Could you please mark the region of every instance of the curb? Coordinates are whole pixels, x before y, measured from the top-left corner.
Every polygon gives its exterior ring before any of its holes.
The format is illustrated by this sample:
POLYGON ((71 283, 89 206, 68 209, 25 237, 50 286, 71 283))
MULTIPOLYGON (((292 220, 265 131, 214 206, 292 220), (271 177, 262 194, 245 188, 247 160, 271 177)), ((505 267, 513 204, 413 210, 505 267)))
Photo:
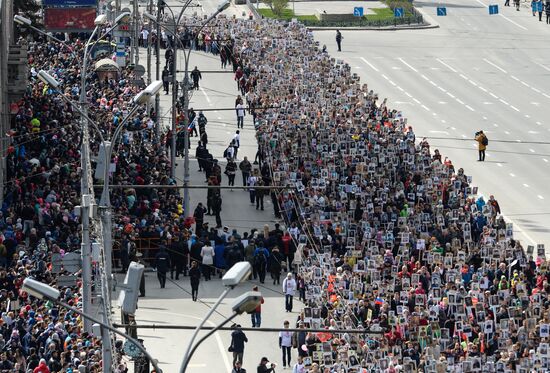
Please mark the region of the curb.
POLYGON ((401 26, 379 27, 310 27, 304 26, 308 29, 314 31, 333 30, 360 31, 388 31, 411 30, 415 30, 432 29, 439 28, 439 25, 433 25, 429 23, 424 24, 416 26, 410 25, 412 26, 401 26))

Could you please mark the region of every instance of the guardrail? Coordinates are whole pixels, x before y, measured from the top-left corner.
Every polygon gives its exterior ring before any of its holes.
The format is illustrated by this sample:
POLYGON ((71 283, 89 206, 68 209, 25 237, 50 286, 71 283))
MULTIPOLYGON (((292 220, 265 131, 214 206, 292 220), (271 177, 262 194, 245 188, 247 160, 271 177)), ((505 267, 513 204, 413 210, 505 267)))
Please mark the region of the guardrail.
POLYGON ((300 22, 307 27, 339 27, 343 28, 348 27, 370 27, 377 28, 418 24, 423 24, 424 22, 422 15, 417 13, 416 15, 405 17, 382 20, 377 20, 359 19, 351 21, 341 21, 301 20, 300 22))

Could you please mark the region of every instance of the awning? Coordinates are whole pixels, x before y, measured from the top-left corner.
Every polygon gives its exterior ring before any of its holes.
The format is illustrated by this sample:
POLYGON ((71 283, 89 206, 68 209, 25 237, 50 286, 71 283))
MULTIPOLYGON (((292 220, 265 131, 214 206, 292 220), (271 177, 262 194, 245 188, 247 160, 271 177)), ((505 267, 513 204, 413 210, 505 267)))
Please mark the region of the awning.
POLYGON ((111 59, 107 58, 106 58, 99 60, 95 65, 95 71, 119 71, 119 67, 116 62, 111 59))

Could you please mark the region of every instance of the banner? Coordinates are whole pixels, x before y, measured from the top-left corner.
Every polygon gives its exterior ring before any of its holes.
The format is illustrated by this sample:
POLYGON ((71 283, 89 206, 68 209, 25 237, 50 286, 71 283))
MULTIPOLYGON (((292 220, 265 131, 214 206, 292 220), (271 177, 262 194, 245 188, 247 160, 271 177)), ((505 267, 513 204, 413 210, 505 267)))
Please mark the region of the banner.
POLYGON ((48 8, 44 9, 44 24, 46 29, 50 31, 88 31, 93 30, 95 26, 94 23, 97 12, 96 7, 92 8, 48 8))
POLYGON ((80 8, 89 7, 97 7, 97 0, 42 0, 42 6, 45 8, 49 8, 53 7, 58 8, 69 8, 82 7, 80 8))

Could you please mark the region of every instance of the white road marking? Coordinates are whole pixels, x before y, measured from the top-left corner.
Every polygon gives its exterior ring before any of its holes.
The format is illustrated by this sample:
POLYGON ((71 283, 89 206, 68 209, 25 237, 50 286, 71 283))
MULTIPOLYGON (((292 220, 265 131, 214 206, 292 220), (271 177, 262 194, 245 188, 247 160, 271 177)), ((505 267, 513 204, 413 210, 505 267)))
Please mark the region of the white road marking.
POLYGON ((497 163, 497 166, 502 167, 504 166, 500 163, 497 163))
POLYGON ((205 97, 207 101, 210 105, 212 105, 211 102, 211 101, 206 92, 201 86, 200 88, 199 88, 205 97))
POLYGON ((446 93, 449 97, 454 98, 455 98, 455 96, 449 92, 446 93))
POLYGON ((499 70, 504 73, 506 73, 508 72, 499 66, 488 60, 484 58, 483 60, 487 63, 491 65, 499 70))
POLYGON ((438 101, 439 104, 447 104, 447 102, 443 101, 438 101))
POLYGON ((223 118, 219 116, 218 115, 217 119, 220 120, 223 118))
POLYGON ((385 80, 389 80, 389 79, 386 75, 382 74, 382 76, 385 80))
POLYGON ((429 83, 434 86, 437 87, 437 84, 434 82, 430 80, 429 79, 429 83))
POLYGON ((537 125, 541 125, 542 123, 538 121, 536 123, 537 125))
POLYGON ((446 123, 446 121, 442 119, 441 121, 442 123, 446 123))
POLYGON ((503 17, 505 19, 511 23, 522 29, 527 31, 528 29, 525 27, 516 22, 500 13, 499 12, 499 16, 503 17))
POLYGON ((543 161, 547 163, 549 162, 548 159, 544 158, 543 157, 543 161))
POLYGON ((509 103, 502 99, 499 99, 499 101, 506 105, 509 105, 509 103))
POLYGON ((464 106, 471 111, 475 111, 471 106, 467 105, 464 106))
POLYGON ((457 98, 456 97, 456 101, 462 105, 464 105, 464 102, 457 98))
POLYGON ((428 132, 432 133, 443 134, 449 135, 450 134, 446 131, 436 130, 431 130, 428 132))
POLYGON ((468 76, 467 78, 464 74, 459 74, 459 76, 466 80, 468 80, 468 76))
POLYGON ((530 152, 535 153, 535 150, 533 149, 529 149, 530 152))
POLYGON ((417 70, 401 58, 398 58, 398 60, 399 60, 408 67, 415 72, 419 72, 417 70))
POLYGON ((485 87, 479 86, 478 88, 484 92, 488 93, 486 92, 488 92, 487 89, 483 88, 485 87))
POLYGON ((550 96, 548 94, 544 93, 541 94, 547 98, 550 98, 550 96))
POLYGON ((498 127, 498 124, 494 123, 493 124, 494 127, 498 127))
POLYGON ((447 91, 445 89, 439 86, 437 88, 443 92, 445 93, 447 91))
POLYGON ((456 128, 454 127, 449 127, 453 130, 456 130, 456 128))
POLYGON ((544 199, 544 197, 540 195, 537 195, 538 198, 542 200, 544 199))
POLYGON ((549 68, 544 65, 540 63, 535 62, 535 63, 544 69, 548 71, 550 71, 550 68, 549 68))
POLYGON ((408 97, 412 97, 412 95, 410 93, 406 92, 405 93, 408 97))
POLYGON ((527 188, 529 188, 529 185, 524 183, 523 182, 523 186, 527 188))
MULTIPOLYGON (((516 111, 519 112, 520 110, 515 107, 516 106, 510 105, 510 109, 511 108, 516 111)), ((526 116, 528 117, 527 114, 526 116)))
POLYGON ((508 131, 504 131, 505 134, 510 135, 510 132, 508 131))
POLYGON ((399 86, 397 86, 397 90, 398 89, 402 92, 404 92, 404 89, 399 86))
MULTIPOLYGON (((526 118, 530 118, 530 115, 526 114, 525 115, 526 118)), ((519 111, 519 110, 518 109, 518 111, 519 111)))
POLYGON ((388 81, 391 85, 396 86, 396 82, 395 84, 392 80, 388 80, 388 81))
POLYGON ((429 81, 430 79, 426 76, 423 74, 420 76, 425 80, 429 81))
POLYGON ((461 135, 463 138, 467 138, 467 136, 463 134, 461 135))
POLYGON ((534 87, 531 87, 532 90, 538 93, 540 93, 542 92, 538 89, 534 87))
POLYGON ((452 67, 438 58, 436 58, 436 60, 451 70, 452 72, 457 73, 457 70, 456 70, 452 67))
POLYGON ((492 102, 484 101, 483 104, 486 105, 492 105, 493 103, 492 102))
POLYGON ((413 97, 413 102, 414 100, 417 104, 421 104, 421 103, 418 99, 414 98, 413 97))
POLYGON ((531 102, 532 105, 539 106, 540 104, 541 103, 535 102, 531 102))
POLYGON ((508 174, 512 177, 515 177, 515 174, 512 173, 508 174))
POLYGON ((533 131, 531 130, 527 132, 530 134, 537 134, 540 132, 536 131, 533 131))
POLYGON ((396 66, 394 66, 393 65, 392 70, 401 70, 401 68, 396 66))
POLYGON ((379 70, 363 57, 361 57, 361 60, 364 62, 375 71, 378 72, 379 72, 379 70))
POLYGON ((428 111, 430 111, 430 109, 426 106, 422 104, 421 107, 428 111))
POLYGON ((493 98, 498 99, 499 97, 498 96, 491 92, 489 93, 493 98))

